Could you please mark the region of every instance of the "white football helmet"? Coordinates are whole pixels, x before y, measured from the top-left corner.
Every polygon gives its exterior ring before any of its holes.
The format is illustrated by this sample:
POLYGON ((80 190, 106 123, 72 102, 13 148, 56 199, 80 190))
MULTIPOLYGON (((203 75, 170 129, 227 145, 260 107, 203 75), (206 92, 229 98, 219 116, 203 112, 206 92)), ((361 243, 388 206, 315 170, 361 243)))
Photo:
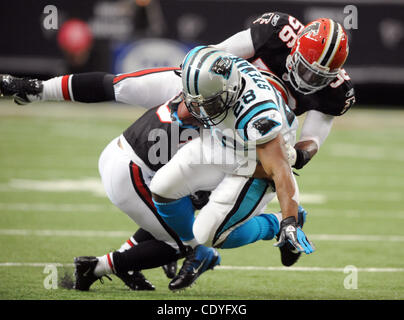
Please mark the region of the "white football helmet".
POLYGON ((204 46, 199 46, 190 51, 186 56, 182 64, 182 76, 183 90, 185 103, 190 113, 204 124, 208 126, 215 125, 224 120, 230 107, 236 102, 238 94, 241 88, 241 75, 234 63, 231 55, 225 52, 212 48, 204 46))

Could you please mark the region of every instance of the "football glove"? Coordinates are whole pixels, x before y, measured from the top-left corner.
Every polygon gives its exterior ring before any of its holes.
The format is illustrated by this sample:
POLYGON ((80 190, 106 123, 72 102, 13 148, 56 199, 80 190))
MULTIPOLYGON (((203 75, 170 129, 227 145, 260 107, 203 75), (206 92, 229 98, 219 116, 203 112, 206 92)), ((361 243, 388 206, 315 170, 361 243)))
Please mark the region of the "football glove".
POLYGON ((303 168, 310 160, 311 158, 310 154, 308 151, 299 149, 295 149, 296 153, 296 158, 295 163, 293 166, 294 168, 299 169, 303 168))
POLYGON ((194 208, 196 210, 200 210, 208 203, 211 192, 209 191, 198 191, 190 195, 191 200, 194 208))
POLYGON ((315 248, 312 242, 307 238, 305 234, 300 227, 297 226, 296 218, 293 215, 282 220, 280 226, 280 234, 278 242, 273 245, 277 247, 282 247, 287 241, 299 252, 304 252, 307 254, 314 252, 315 248))

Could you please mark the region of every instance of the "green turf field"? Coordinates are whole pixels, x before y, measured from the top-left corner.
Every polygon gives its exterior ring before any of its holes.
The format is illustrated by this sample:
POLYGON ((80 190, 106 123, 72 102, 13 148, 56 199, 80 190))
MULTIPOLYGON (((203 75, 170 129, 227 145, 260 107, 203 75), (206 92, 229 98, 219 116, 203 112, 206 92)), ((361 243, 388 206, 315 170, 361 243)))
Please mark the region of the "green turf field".
MULTIPOLYGON (((65 289, 59 285, 57 289, 45 289, 48 282, 45 264, 56 264, 59 278, 71 274, 73 257, 81 255, 101 255, 120 246, 138 228, 131 220, 112 205, 102 192, 97 167, 98 157, 105 146, 135 120, 145 110, 121 106, 47 103, 18 107, 9 100, 0 100, 0 299, 219 299, 404 299, 404 111, 354 109, 336 121, 331 134, 319 153, 298 177, 302 203, 309 213, 305 231, 318 248, 314 254, 302 257, 293 269, 285 269, 281 266, 278 249, 272 246, 273 241, 264 241, 238 249, 220 251, 223 263, 220 267, 201 276, 193 287, 179 293, 170 292, 167 286, 169 282, 160 268, 143 272, 157 288, 155 292, 130 292, 116 276, 112 282, 106 279, 104 284, 97 282, 89 293, 65 289), (355 287, 355 274, 343 272, 346 266, 356 266, 357 270, 357 289, 346 289, 344 283, 355 287)), ((278 208, 276 202, 270 207, 278 208)))

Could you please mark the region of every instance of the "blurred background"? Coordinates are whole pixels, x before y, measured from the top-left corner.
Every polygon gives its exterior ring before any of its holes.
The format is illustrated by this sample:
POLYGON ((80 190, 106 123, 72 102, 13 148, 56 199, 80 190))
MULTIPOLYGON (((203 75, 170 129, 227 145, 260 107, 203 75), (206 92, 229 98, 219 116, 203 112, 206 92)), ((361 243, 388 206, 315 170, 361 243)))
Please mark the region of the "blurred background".
POLYGON ((0 2, 1 25, 0 58, 0 73, 9 73, 46 79, 58 75, 75 72, 98 71, 121 73, 149 67, 179 65, 188 49, 197 45, 218 43, 235 33, 246 28, 251 21, 265 12, 278 11, 290 13, 305 23, 320 17, 330 17, 341 23, 349 22, 352 28, 347 30, 350 42, 350 54, 346 66, 356 88, 358 104, 403 106, 401 91, 404 85, 404 0, 394 0, 308 1, 300 0, 273 1, 229 0, 91 0, 81 1, 15 0, 0 2), (350 20, 347 5, 353 5, 357 11, 357 21, 350 20))

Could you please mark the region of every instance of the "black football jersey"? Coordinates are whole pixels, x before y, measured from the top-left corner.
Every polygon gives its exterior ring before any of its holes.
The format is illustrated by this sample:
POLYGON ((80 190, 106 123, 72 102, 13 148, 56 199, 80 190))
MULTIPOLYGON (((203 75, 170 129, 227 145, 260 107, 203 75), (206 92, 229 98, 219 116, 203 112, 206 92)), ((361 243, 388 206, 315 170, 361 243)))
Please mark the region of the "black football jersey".
POLYGON ((354 89, 351 81, 345 70, 342 70, 338 76, 329 86, 309 95, 305 95, 296 91, 288 81, 286 65, 286 59, 292 48, 297 35, 304 27, 302 23, 294 17, 284 13, 278 12, 273 12, 264 14, 253 22, 250 27, 252 39, 256 55, 248 60, 258 67, 264 69, 268 69, 274 73, 283 80, 289 91, 292 97, 289 106, 296 115, 300 115, 310 110, 316 110, 329 115, 338 116, 343 114, 354 104, 355 100, 354 89))
POLYGON ((176 122, 171 122, 170 108, 168 104, 163 105, 149 109, 129 127, 123 133, 123 135, 134 151, 152 171, 156 171, 169 161, 178 150, 182 146, 188 141, 198 136, 200 130, 186 126, 181 126, 176 122))

